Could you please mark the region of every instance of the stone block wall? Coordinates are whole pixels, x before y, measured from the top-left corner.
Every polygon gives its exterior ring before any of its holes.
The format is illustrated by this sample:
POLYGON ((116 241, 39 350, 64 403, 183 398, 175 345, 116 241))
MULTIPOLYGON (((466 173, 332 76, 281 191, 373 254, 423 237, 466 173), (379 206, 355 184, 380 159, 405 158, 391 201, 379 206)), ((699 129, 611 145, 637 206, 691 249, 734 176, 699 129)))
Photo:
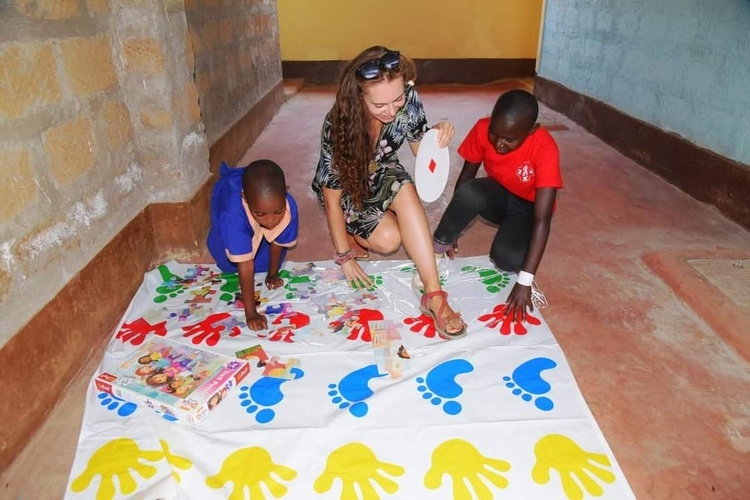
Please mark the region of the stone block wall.
POLYGON ((195 74, 207 136, 210 143, 214 143, 221 137, 282 80, 279 36, 276 1, 263 0, 245 0, 231 1, 209 0, 185 0, 190 41, 195 58, 195 74))
POLYGON ((13 0, 0 3, 0 180, 0 342, 1 347, 149 203, 187 201, 208 178, 208 147, 201 120, 197 88, 193 79, 193 60, 183 1, 135 0, 13 0))
POLYGON ((3 390, 9 405, 0 405, 0 471, 14 459, 91 356, 98 357, 146 271, 158 261, 199 253, 209 225, 210 169, 216 158, 238 159, 283 103, 275 0, 245 1, 121 0, 0 0, 0 366, 4 367, 3 390), (207 24, 219 15, 232 30, 225 29, 221 44, 206 49, 198 37, 188 31, 186 9, 205 14, 207 24), (28 384, 28 353, 45 362, 45 384, 28 384), (194 47, 203 51, 201 73, 211 84, 198 91, 194 47), (211 144, 206 138, 204 120, 210 111, 210 119, 211 144), (242 30, 265 30, 251 35, 242 30))

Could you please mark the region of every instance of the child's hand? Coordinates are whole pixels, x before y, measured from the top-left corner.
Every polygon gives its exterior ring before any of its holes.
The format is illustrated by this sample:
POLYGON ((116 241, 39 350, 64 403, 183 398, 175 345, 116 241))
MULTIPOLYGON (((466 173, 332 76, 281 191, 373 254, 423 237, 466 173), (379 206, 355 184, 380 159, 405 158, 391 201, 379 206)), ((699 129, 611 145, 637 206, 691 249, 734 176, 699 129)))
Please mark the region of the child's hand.
POLYGON ((284 285, 283 279, 278 276, 278 274, 273 275, 269 274, 266 276, 265 283, 269 290, 274 290, 284 285))
POLYGON ((455 132, 454 126, 449 122, 445 121, 441 121, 432 127, 438 130, 438 144, 440 148, 446 147, 450 142, 455 132))
POLYGON ((251 311, 246 310, 246 323, 249 329, 254 330, 252 331, 265 330, 268 326, 266 317, 260 314, 255 310, 251 311))
POLYGON ((513 288, 506 302, 506 313, 512 321, 521 322, 526 322, 526 310, 534 311, 534 307, 531 298, 531 286, 524 286, 516 283, 513 288))
POLYGON ((457 256, 458 252, 458 247, 457 242, 455 242, 450 246, 446 252, 446 254, 450 260, 452 260, 457 256))

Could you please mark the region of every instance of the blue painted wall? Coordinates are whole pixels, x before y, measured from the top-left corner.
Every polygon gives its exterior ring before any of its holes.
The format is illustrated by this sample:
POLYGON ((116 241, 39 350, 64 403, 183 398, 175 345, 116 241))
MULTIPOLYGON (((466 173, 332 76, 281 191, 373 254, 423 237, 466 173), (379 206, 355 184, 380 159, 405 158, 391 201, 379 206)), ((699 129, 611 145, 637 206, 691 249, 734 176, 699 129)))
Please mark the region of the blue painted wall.
POLYGON ((547 0, 539 70, 539 75, 608 104, 632 116, 678 134, 692 142, 727 157, 750 165, 750 0, 547 0))

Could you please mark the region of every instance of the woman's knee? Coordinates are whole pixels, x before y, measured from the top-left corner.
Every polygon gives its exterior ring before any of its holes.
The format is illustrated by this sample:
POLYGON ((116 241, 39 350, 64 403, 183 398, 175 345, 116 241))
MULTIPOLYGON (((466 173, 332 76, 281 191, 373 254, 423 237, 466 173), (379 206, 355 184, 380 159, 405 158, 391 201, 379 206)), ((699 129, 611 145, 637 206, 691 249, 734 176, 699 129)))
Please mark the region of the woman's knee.
POLYGON ((367 241, 370 248, 378 253, 389 254, 398 250, 401 245, 401 239, 400 230, 394 217, 386 215, 382 219, 373 233, 367 241))

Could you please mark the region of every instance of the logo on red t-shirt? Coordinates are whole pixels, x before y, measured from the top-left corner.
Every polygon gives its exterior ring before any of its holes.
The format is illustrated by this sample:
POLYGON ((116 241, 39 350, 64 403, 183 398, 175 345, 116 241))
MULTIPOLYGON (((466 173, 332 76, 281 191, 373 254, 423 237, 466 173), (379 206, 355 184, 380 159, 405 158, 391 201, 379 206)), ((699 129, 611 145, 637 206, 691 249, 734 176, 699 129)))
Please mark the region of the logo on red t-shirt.
POLYGON ((516 174, 520 181, 524 183, 528 182, 534 178, 535 173, 533 168, 528 161, 524 161, 516 170, 516 174))

